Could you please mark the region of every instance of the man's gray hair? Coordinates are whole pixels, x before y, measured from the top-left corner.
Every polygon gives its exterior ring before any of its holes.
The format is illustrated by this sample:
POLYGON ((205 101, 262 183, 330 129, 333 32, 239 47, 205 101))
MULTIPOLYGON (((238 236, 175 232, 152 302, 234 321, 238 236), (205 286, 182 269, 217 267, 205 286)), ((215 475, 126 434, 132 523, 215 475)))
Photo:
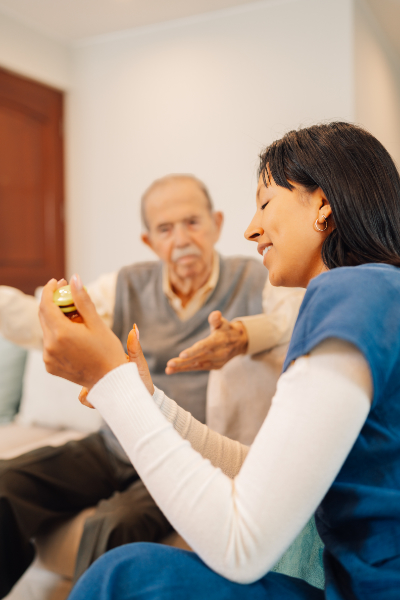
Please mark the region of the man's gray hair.
POLYGON ((207 207, 211 213, 214 209, 212 200, 208 190, 204 183, 193 175, 191 174, 170 174, 154 181, 144 192, 141 198, 141 216, 142 226, 144 230, 148 231, 149 227, 146 215, 146 202, 148 197, 156 188, 174 181, 190 181, 196 184, 206 199, 207 207))

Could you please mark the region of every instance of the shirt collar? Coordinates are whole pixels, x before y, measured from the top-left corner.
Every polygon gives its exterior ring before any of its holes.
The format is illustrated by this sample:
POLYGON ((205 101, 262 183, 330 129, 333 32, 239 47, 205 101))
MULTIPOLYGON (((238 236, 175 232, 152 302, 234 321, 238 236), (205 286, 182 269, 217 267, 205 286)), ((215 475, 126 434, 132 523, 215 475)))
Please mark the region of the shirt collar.
POLYGON ((203 286, 196 291, 188 303, 183 308, 181 300, 172 289, 169 278, 167 265, 163 264, 163 292, 167 297, 172 307, 181 319, 189 318, 188 315, 192 316, 196 312, 204 305, 209 295, 215 288, 218 282, 220 269, 220 261, 218 253, 214 250, 213 257, 213 266, 209 277, 203 286))

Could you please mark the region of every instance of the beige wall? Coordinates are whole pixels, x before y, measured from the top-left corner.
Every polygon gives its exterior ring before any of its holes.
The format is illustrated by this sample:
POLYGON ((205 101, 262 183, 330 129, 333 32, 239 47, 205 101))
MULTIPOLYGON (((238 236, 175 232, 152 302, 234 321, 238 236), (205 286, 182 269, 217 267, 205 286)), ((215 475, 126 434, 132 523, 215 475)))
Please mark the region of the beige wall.
POLYGON ((71 97, 69 241, 69 271, 80 270, 85 281, 130 262, 152 258, 151 253, 140 243, 139 197, 153 179, 172 172, 193 172, 207 183, 218 208, 225 212, 227 222, 218 248, 225 254, 255 254, 255 246, 244 240, 243 233, 252 215, 256 182, 257 156, 261 148, 290 129, 322 120, 353 118, 352 0, 285 0, 264 3, 154 27, 99 39, 75 49, 77 69, 75 90, 71 97))
POLYGON ((68 91, 67 116, 67 250, 68 274, 78 270, 86 283, 101 274, 137 260, 149 259, 153 256, 140 242, 139 198, 142 192, 154 178, 173 172, 193 172, 207 183, 218 208, 225 212, 227 222, 218 248, 225 254, 255 254, 255 246, 244 241, 243 232, 253 212, 256 183, 257 155, 262 148, 291 128, 331 119, 354 119, 353 28, 352 0, 267 0, 242 7, 91 40, 76 47, 67 46, 0 15, 0 65, 68 91))
POLYGON ((355 0, 355 7, 354 31, 355 55, 355 116, 358 123, 365 127, 379 139, 392 155, 398 167, 400 167, 400 60, 395 53, 367 5, 361 0, 355 0))

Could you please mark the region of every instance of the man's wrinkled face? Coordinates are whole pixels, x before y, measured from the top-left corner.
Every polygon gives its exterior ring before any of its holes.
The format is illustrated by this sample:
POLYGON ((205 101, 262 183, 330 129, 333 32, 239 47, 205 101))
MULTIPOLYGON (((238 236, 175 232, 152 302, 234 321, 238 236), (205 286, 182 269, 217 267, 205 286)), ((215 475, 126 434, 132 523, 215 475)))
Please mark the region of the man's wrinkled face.
POLYGON ((150 246, 160 259, 166 263, 171 271, 181 278, 194 278, 208 271, 212 267, 213 255, 213 248, 219 237, 222 221, 222 214, 217 212, 211 213, 206 199, 202 191, 194 181, 184 179, 168 181, 157 186, 148 195, 145 206, 146 219, 149 229, 142 237, 143 241, 150 246))

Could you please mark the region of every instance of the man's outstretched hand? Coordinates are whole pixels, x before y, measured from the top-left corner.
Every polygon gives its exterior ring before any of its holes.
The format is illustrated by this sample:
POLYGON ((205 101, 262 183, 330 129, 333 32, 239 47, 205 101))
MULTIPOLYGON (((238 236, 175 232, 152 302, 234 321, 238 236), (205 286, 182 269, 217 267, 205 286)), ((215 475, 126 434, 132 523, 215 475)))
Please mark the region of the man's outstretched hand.
POLYGON ((198 342, 188 349, 180 353, 179 357, 171 359, 168 363, 165 371, 167 375, 186 371, 219 369, 235 356, 246 352, 248 342, 246 329, 240 321, 230 322, 223 318, 220 311, 215 311, 210 314, 208 319, 210 326, 210 335, 206 338, 198 342))
POLYGON ((84 386, 90 390, 96 382, 110 371, 126 362, 125 354, 121 343, 115 335, 105 324, 97 313, 93 303, 83 287, 79 277, 75 276, 71 279, 71 289, 74 303, 84 322, 80 323, 72 323, 53 302, 53 293, 60 286, 54 278, 44 287, 39 312, 39 316, 43 331, 43 339, 44 347, 43 356, 47 371, 53 374, 64 378, 84 386))

